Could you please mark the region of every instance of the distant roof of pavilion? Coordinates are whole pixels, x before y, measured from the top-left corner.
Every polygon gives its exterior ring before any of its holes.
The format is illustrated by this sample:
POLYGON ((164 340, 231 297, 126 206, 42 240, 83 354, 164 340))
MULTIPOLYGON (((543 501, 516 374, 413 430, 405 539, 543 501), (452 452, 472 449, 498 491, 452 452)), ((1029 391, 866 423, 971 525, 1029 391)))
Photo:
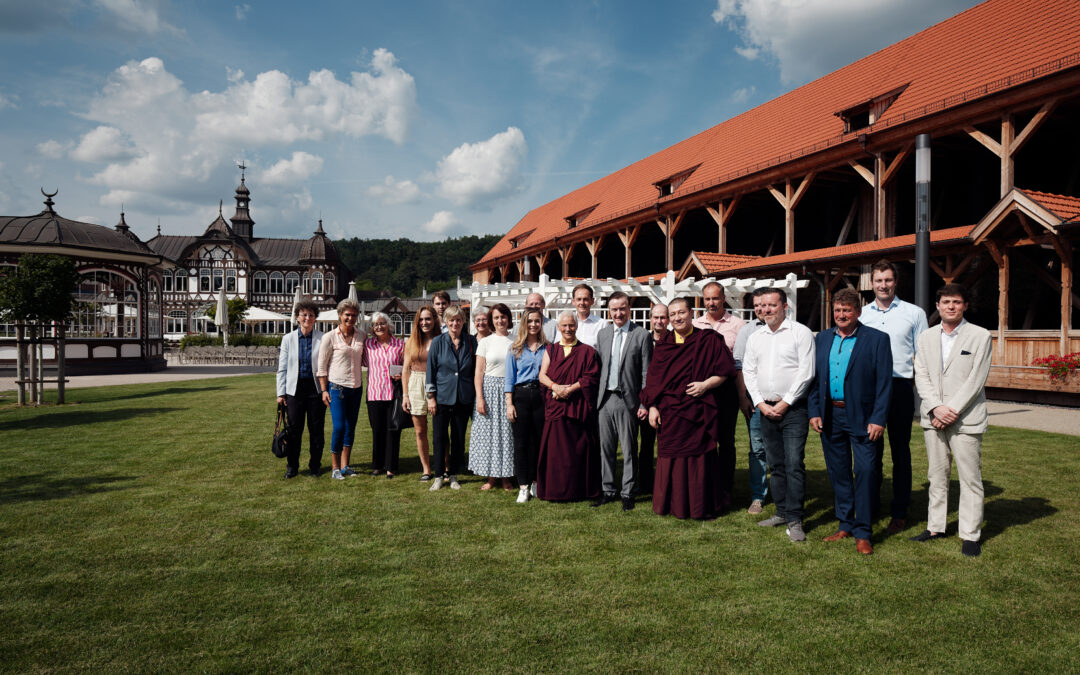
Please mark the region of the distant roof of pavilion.
POLYGON ((1080 3, 1073 0, 989 0, 929 28, 530 211, 473 267, 544 243, 571 232, 568 219, 573 219, 575 233, 645 209, 834 147, 894 127, 1079 66, 1080 62, 1080 3), (874 124, 847 132, 840 113, 888 96, 895 98, 874 124), (670 182, 674 188, 670 195, 659 197, 658 185, 670 182))
POLYGON ((116 228, 73 220, 61 216, 53 209, 54 203, 48 195, 45 202, 46 208, 37 214, 28 216, 0 216, 0 245, 7 244, 50 246, 105 252, 132 254, 157 258, 157 254, 130 232, 122 213, 120 222, 116 228))

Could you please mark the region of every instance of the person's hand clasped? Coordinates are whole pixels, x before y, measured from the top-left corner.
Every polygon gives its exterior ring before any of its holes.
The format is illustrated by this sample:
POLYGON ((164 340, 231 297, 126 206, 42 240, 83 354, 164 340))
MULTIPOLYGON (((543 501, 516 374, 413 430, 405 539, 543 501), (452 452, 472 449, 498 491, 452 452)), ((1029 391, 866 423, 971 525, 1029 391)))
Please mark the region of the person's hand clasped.
POLYGON ((690 382, 686 389, 686 394, 696 398, 705 394, 709 389, 704 382, 690 382))

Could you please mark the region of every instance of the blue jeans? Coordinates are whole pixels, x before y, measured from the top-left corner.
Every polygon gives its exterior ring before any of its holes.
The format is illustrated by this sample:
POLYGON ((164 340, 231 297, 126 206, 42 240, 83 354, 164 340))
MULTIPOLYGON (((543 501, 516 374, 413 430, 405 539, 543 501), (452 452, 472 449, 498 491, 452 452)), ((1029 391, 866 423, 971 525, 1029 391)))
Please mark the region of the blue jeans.
POLYGON ((879 473, 875 458, 875 445, 869 438, 865 429, 853 429, 848 421, 846 408, 832 408, 830 420, 827 416, 824 429, 820 436, 825 460, 834 494, 835 512, 839 525, 838 530, 848 532, 860 539, 870 539, 874 479, 879 473))
POLYGON ((333 427, 331 449, 332 454, 339 454, 343 447, 352 447, 357 419, 362 399, 362 387, 351 388, 331 383, 330 388, 330 409, 333 427))
POLYGON ((764 502, 768 493, 768 467, 764 442, 761 431, 761 412, 755 408, 753 414, 747 421, 750 450, 749 451, 749 481, 752 501, 757 500, 764 502))
POLYGON ((805 477, 804 453, 808 431, 808 413, 806 400, 802 399, 791 406, 777 423, 761 415, 761 430, 770 471, 772 490, 777 514, 790 522, 802 522, 804 515, 805 477))

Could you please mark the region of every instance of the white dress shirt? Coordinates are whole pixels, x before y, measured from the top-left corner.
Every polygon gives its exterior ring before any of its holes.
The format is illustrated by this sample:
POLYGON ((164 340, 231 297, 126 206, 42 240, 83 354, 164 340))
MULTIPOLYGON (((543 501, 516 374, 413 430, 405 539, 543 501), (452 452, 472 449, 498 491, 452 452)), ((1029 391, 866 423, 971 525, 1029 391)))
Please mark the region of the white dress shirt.
POLYGON ((744 383, 754 405, 766 401, 773 402, 782 400, 791 405, 805 397, 815 374, 815 351, 813 334, 805 325, 786 318, 774 332, 766 325, 749 336, 742 362, 744 383))
POLYGON ((940 342, 941 348, 942 370, 948 361, 954 344, 958 335, 959 329, 966 323, 966 319, 961 319, 961 322, 955 327, 951 333, 947 333, 942 326, 940 342))
POLYGON ((578 326, 576 336, 577 340, 596 349, 598 335, 599 331, 608 324, 608 321, 590 313, 588 317, 583 321, 575 314, 578 326))

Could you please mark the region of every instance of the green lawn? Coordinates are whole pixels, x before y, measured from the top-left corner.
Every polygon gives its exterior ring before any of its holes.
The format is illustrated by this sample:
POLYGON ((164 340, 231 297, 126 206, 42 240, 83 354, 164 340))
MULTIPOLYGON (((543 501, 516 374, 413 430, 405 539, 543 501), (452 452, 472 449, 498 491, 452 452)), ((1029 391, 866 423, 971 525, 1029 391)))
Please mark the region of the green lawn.
MULTIPOLYGON (((964 559, 957 538, 917 545, 906 540, 925 526, 925 457, 919 433, 913 439, 916 481, 911 528, 900 537, 875 538, 875 555, 861 558, 849 541, 825 545, 820 538, 834 530, 831 492, 816 438, 808 445, 807 543, 791 545, 781 529, 763 530, 741 509, 712 523, 687 522, 655 516, 645 501, 627 515, 614 504, 598 510, 583 504, 515 503, 512 493, 479 491, 480 479, 468 478, 461 491, 429 492, 421 482, 411 431, 403 434, 403 475, 393 480, 360 475, 339 483, 324 475, 283 481, 284 462, 268 452, 273 410, 272 375, 73 391, 68 406, 17 410, 12 393, 0 394, 0 667, 6 671, 517 671, 521 672, 876 671, 1059 672, 1077 670, 1080 581, 1078 497, 1080 493, 1080 438, 995 428, 984 438, 983 466, 987 497, 983 556, 964 559)), ((363 410, 354 465, 364 469, 370 459, 370 436, 363 410)), ((746 502, 745 428, 739 436, 738 504, 746 502)), ((950 530, 954 536, 957 484, 953 482, 950 530)))

